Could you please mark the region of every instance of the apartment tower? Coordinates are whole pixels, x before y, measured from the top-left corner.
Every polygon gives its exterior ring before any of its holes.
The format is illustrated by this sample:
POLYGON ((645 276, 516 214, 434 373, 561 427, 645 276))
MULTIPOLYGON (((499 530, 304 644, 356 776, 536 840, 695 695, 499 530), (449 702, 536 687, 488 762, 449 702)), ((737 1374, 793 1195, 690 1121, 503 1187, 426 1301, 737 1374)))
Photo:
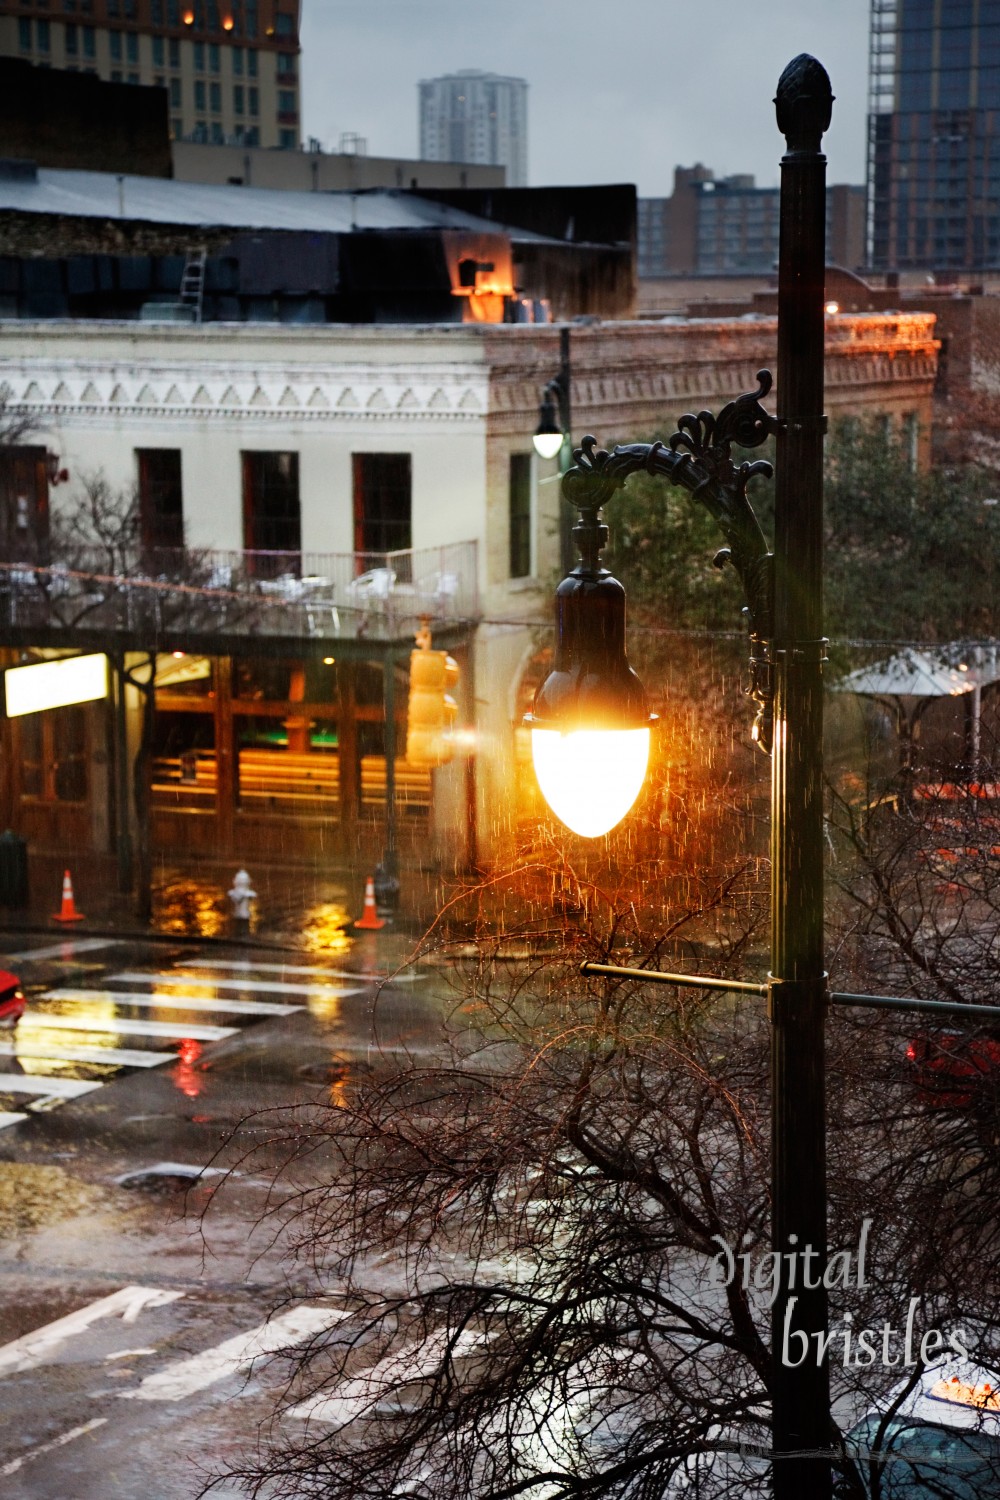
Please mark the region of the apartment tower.
POLYGON ((507 186, 527 186, 527 84, 526 80, 473 70, 466 70, 419 83, 420 157, 428 161, 459 162, 504 166, 507 170, 507 186))

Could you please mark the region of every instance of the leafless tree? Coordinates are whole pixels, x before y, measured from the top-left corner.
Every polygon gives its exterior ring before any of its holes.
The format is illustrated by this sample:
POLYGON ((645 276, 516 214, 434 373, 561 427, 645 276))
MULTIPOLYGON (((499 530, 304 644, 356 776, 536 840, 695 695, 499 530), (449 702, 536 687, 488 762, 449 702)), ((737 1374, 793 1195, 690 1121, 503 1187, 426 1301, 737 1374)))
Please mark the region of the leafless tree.
POLYGON ((115 488, 102 471, 80 475, 68 500, 55 509, 43 553, 29 563, 7 569, 7 605, 11 620, 23 627, 34 626, 59 644, 76 645, 90 640, 113 646, 108 656, 120 687, 134 688, 140 705, 141 727, 131 772, 135 826, 133 883, 140 917, 150 918, 152 895, 151 790, 155 721, 156 667, 161 638, 180 632, 208 635, 223 629, 252 628, 262 610, 262 597, 251 588, 218 578, 210 557, 197 549, 155 549, 144 545, 138 487, 115 488))
MULTIPOLYGON (((257 1496, 365 1500, 407 1494, 450 1500, 596 1496, 629 1499, 767 1493, 769 1132, 768 1029, 761 1002, 616 979, 582 981, 581 958, 670 967, 696 956, 716 973, 761 975, 761 866, 743 857, 700 877, 626 833, 589 855, 544 823, 528 835, 507 868, 455 896, 421 948, 455 987, 433 1056, 388 1057, 371 1073, 337 1086, 334 1099, 273 1114, 266 1153, 285 1152, 275 1179, 274 1231, 285 1237, 299 1285, 348 1315, 295 1354, 287 1394, 257 1450, 229 1474, 257 1496)), ((830 1024, 831 1249, 853 1252, 867 1238, 867 1285, 831 1288, 833 1389, 848 1423, 899 1379, 907 1314, 918 1331, 961 1329, 980 1355, 989 1355, 998 1310, 994 1226, 997 1163, 957 1126, 950 1137, 911 1102, 900 1063, 900 1024, 879 1016, 835 1014, 830 1024), (859 1330, 873 1330, 876 1359, 853 1365, 859 1330)), ((834 1429, 842 1494, 861 1499, 861 1474, 834 1429)))

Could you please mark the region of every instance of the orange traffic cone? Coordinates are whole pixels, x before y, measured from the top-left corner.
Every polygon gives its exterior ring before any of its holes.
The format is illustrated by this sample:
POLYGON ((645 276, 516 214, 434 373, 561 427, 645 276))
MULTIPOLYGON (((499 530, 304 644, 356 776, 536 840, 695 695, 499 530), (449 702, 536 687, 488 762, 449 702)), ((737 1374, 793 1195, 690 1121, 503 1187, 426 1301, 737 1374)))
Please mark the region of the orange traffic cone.
POLYGON ((64 873, 62 892, 61 909, 59 913, 53 915, 53 920, 66 923, 76 922, 84 919, 83 914, 76 910, 72 881, 70 872, 67 868, 64 873))
POLYGON ((378 917, 375 896, 374 877, 368 877, 366 885, 363 916, 353 924, 355 930, 379 930, 386 925, 384 921, 378 917))

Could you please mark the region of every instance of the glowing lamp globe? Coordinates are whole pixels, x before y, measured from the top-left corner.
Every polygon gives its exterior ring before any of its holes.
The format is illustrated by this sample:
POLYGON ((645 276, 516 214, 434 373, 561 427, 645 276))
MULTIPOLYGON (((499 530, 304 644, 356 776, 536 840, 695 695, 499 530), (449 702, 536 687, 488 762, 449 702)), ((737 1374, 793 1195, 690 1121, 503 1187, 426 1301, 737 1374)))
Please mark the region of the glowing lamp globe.
POLYGON ((631 809, 643 785, 648 764, 650 741, 650 727, 626 729, 577 729, 567 733, 535 726, 532 730, 532 755, 539 786, 550 809, 571 831, 588 838, 600 837, 618 824, 631 809))
POLYGON ((543 459, 552 459, 558 456, 564 442, 564 433, 558 422, 555 405, 550 395, 546 393, 539 410, 539 423, 532 439, 536 453, 543 459))
POLYGON ((621 585, 605 571, 591 572, 579 569, 561 582, 556 597, 557 644, 553 669, 538 690, 526 724, 532 731, 532 755, 540 790, 553 813, 574 832, 591 839, 609 832, 630 811, 643 785, 649 758, 652 717, 642 683, 628 664, 625 648, 625 595, 621 585))

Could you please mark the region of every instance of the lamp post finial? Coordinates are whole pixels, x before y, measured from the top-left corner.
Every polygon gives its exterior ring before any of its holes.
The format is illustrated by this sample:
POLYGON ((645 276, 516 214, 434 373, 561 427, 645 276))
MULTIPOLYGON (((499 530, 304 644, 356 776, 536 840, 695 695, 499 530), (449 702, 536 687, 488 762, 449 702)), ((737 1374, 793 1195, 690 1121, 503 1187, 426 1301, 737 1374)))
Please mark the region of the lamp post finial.
POLYGON ((834 97, 829 77, 823 65, 811 55, 804 53, 794 58, 784 70, 779 80, 775 101, 778 128, 785 137, 790 152, 820 150, 822 137, 831 122, 834 97))

